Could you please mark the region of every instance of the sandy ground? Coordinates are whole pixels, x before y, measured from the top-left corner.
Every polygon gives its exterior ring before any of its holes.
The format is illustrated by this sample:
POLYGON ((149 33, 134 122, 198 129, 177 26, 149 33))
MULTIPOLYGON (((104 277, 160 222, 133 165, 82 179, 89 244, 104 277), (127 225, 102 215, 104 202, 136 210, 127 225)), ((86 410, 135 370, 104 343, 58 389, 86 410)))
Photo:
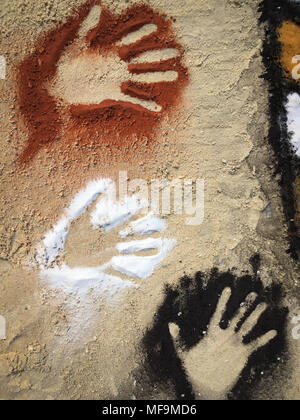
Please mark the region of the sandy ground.
MULTIPOLYGON (((51 151, 41 150, 29 165, 20 169, 16 162, 25 145, 28 134, 22 122, 16 100, 16 66, 32 51, 37 37, 68 17, 77 1, 40 1, 2 0, 0 8, 1 24, 0 52, 7 58, 7 79, 1 81, 1 143, 0 154, 1 176, 1 197, 0 314, 7 319, 7 339, 0 342, 0 399, 75 399, 161 397, 173 398, 173 389, 163 395, 142 376, 137 380, 134 374, 141 365, 144 356, 140 344, 162 300, 165 284, 175 284, 184 273, 192 275, 199 270, 206 271, 217 265, 222 271, 236 266, 238 273, 250 269, 249 258, 259 252, 263 261, 261 275, 266 286, 273 280, 283 284, 286 294, 285 302, 290 310, 287 332, 289 345, 288 368, 258 385, 253 398, 299 399, 299 341, 293 340, 291 319, 298 309, 297 267, 287 254, 288 242, 277 180, 273 175, 274 156, 266 140, 268 132, 268 92, 266 84, 260 76, 264 72, 261 55, 263 29, 258 22, 257 1, 150 0, 150 6, 176 18, 175 27, 178 39, 185 49, 185 62, 190 74, 190 82, 185 91, 180 113, 171 121, 164 121, 157 141, 149 153, 145 144, 126 156, 103 149, 101 159, 93 159, 93 154, 73 160, 63 151, 63 142, 59 141, 51 151), (136 282, 142 287, 127 290, 117 299, 108 302, 92 292, 83 300, 49 288, 47 282, 39 278, 39 269, 29 264, 43 236, 57 221, 76 193, 92 179, 106 177, 117 179, 119 170, 127 171, 129 179, 178 178, 205 179, 205 218, 202 226, 185 226, 185 216, 173 215, 168 217, 168 237, 177 239, 177 246, 149 279, 136 282), (270 203, 273 217, 267 218, 265 208, 270 203)), ((65 255, 69 265, 94 265, 99 248, 105 248, 116 242, 116 235, 113 231, 104 238, 91 232, 87 216, 83 216, 74 223, 66 244, 65 255)), ((106 0, 106 5, 119 11, 133 2, 106 0)))

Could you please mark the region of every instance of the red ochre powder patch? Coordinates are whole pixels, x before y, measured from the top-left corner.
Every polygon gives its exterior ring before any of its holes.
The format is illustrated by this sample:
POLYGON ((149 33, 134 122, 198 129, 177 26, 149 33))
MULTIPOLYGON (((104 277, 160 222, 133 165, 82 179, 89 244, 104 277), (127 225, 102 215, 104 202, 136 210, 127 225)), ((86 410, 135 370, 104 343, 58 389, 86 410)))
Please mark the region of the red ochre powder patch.
POLYGON ((122 101, 107 100, 95 105, 66 105, 59 103, 49 92, 46 85, 55 79, 57 72, 57 65, 66 48, 76 39, 81 25, 94 5, 100 5, 99 2, 89 1, 73 13, 66 23, 42 36, 38 39, 34 53, 25 58, 18 68, 18 78, 19 106, 29 133, 29 138, 25 149, 19 159, 20 163, 28 163, 38 152, 41 148, 53 146, 54 142, 70 143, 76 141, 80 147, 95 142, 108 144, 113 152, 115 147, 126 146, 147 139, 149 143, 153 142, 158 127, 162 121, 176 106, 180 105, 182 92, 188 82, 188 72, 183 63, 184 49, 176 40, 171 20, 143 4, 134 5, 121 15, 115 15, 106 8, 102 8, 101 17, 98 25, 87 33, 88 52, 104 55, 114 50, 121 59, 128 64, 128 69, 131 74, 141 74, 149 72, 177 71, 178 77, 175 81, 154 83, 143 83, 132 81, 125 81, 121 86, 122 93, 140 99, 153 101, 162 107, 160 112, 151 111, 140 105, 122 101), (167 48, 178 49, 178 55, 174 58, 154 63, 130 64, 130 60, 145 52, 153 50, 162 50, 167 48), (154 24, 158 27, 156 31, 130 45, 118 45, 118 41, 130 33, 138 30, 147 24, 154 24))

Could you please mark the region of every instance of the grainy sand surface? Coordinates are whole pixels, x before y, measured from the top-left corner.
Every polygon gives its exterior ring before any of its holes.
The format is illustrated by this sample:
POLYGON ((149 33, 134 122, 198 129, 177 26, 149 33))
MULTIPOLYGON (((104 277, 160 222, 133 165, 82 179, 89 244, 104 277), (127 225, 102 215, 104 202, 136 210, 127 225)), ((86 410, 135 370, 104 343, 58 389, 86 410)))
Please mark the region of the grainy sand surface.
MULTIPOLYGON (((0 340, 0 399, 92 399, 148 397, 155 398, 174 396, 172 387, 162 392, 149 385, 146 375, 134 376, 144 359, 141 341, 163 299, 165 284, 176 285, 180 277, 217 266, 223 271, 235 267, 239 274, 250 269, 249 258, 257 252, 262 258, 261 277, 266 287, 273 281, 282 283, 286 294, 285 303, 289 308, 287 335, 289 347, 285 365, 258 385, 252 399, 299 399, 299 341, 293 340, 291 319, 298 311, 297 266, 286 252, 288 242, 277 178, 273 175, 274 155, 266 139, 269 127, 267 84, 261 77, 264 71, 261 54, 264 29, 259 23, 258 1, 208 0, 157 0, 145 1, 150 7, 175 19, 173 25, 178 42, 184 49, 183 64, 189 72, 189 82, 182 91, 181 103, 158 125, 154 142, 143 141, 131 148, 110 148, 100 142, 96 151, 88 143, 83 151, 70 138, 79 134, 69 129, 70 121, 65 120, 59 137, 51 146, 41 148, 29 163, 23 166, 17 162, 27 143, 29 133, 18 105, 17 68, 22 61, 35 50, 38 37, 65 21, 80 2, 74 0, 58 1, 1 0, 0 9, 1 29, 0 52, 7 59, 7 78, 0 81, 0 174, 1 178, 0 235, 0 312, 7 320, 7 340, 0 340), (205 183, 205 217, 201 226, 186 226, 186 215, 171 215, 167 217, 167 237, 176 239, 177 245, 150 278, 135 281, 139 288, 130 288, 111 300, 92 291, 83 297, 72 295, 50 287, 46 280, 39 277, 39 266, 31 264, 43 237, 61 217, 75 195, 91 180, 108 177, 117 181, 120 170, 127 171, 129 180, 140 178, 148 182, 152 179, 203 179, 205 183), (265 210, 269 203, 273 216, 268 219, 265 210)), ((118 240, 117 231, 93 230, 88 217, 93 208, 72 222, 62 259, 70 266, 97 266, 105 263, 110 257, 104 250, 114 248, 118 240)), ((82 93, 71 85, 77 74, 72 67, 64 66, 62 75, 51 92, 64 100, 65 83, 70 83, 70 99, 75 100, 82 93)), ((119 14, 135 1, 104 0, 102 4, 119 14)), ((98 76, 92 70, 86 80, 87 90, 92 96, 98 76)), ((106 70, 101 80, 110 96, 110 72, 106 70)), ((94 140, 101 137, 101 133, 93 132, 94 140)), ((116 73, 113 77, 117 84, 120 74, 116 73)), ((120 73, 127 69, 121 65, 120 73)))

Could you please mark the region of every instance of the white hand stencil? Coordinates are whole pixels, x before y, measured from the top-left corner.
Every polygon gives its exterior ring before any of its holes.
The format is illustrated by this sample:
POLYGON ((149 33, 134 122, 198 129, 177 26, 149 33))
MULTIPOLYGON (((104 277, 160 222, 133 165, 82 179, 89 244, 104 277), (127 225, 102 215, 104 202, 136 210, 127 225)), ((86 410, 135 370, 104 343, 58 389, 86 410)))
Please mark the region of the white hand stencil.
POLYGON ((150 277, 158 266, 172 250, 175 245, 176 241, 165 237, 152 237, 151 235, 164 232, 166 228, 166 221, 151 213, 131 222, 129 220, 146 211, 149 204, 146 200, 139 199, 137 195, 127 196, 119 203, 115 198, 115 183, 109 179, 101 179, 90 182, 85 189, 78 193, 67 210, 65 216, 47 233, 37 254, 36 259, 41 269, 42 277, 48 279, 52 287, 58 288, 82 294, 86 293, 90 287, 107 292, 112 295, 128 287, 138 287, 134 279, 144 280, 150 277), (147 237, 148 238, 132 241, 126 241, 117 243, 115 248, 119 255, 113 257, 108 261, 97 267, 70 267, 64 263, 57 265, 56 260, 64 251, 66 241, 72 222, 84 214, 97 199, 100 199, 91 213, 91 223, 94 229, 101 227, 105 232, 109 232, 128 222, 128 226, 119 232, 120 238, 125 239, 134 233, 147 237), (106 272, 110 269, 120 272, 120 276, 111 275, 106 272), (146 251, 158 251, 153 255, 137 255, 146 251), (131 278, 129 279, 123 278, 122 274, 131 278))

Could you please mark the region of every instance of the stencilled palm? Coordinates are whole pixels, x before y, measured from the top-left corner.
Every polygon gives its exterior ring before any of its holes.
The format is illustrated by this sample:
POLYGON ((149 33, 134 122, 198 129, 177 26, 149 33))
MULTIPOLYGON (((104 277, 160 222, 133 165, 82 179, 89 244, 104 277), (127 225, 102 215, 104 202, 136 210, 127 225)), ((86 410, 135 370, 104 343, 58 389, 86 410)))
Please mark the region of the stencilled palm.
POLYGON ((254 328, 267 308, 267 304, 263 303, 259 304, 245 320, 245 315, 257 297, 255 293, 248 295, 246 302, 242 303, 239 310, 229 324, 228 328, 223 329, 219 326, 221 322, 231 295, 231 288, 225 288, 220 298, 216 309, 204 338, 193 348, 187 351, 181 348, 179 337, 180 333, 179 327, 175 324, 169 324, 169 329, 178 355, 182 362, 188 377, 195 391, 196 398, 225 399, 227 395, 235 386, 251 355, 259 349, 265 346, 277 336, 277 331, 273 330, 248 344, 244 344, 243 340, 254 328))
POLYGON ((108 50, 101 53, 97 50, 91 49, 88 34, 97 29, 99 25, 102 10, 100 5, 95 5, 81 26, 76 40, 67 47, 57 65, 57 73, 49 88, 51 95, 62 100, 66 105, 80 105, 106 107, 113 101, 118 102, 126 106, 139 106, 146 110, 154 112, 160 112, 162 108, 159 104, 149 98, 143 98, 142 89, 131 90, 129 95, 123 85, 131 82, 136 86, 143 84, 155 84, 163 82, 175 82, 179 76, 173 61, 180 53, 176 48, 153 49, 150 45, 148 50, 136 55, 132 58, 127 60, 120 58, 119 50, 125 47, 129 49, 156 32, 158 28, 154 23, 145 24, 138 30, 134 30, 125 36, 108 50), (143 69, 144 65, 148 68, 143 69))

